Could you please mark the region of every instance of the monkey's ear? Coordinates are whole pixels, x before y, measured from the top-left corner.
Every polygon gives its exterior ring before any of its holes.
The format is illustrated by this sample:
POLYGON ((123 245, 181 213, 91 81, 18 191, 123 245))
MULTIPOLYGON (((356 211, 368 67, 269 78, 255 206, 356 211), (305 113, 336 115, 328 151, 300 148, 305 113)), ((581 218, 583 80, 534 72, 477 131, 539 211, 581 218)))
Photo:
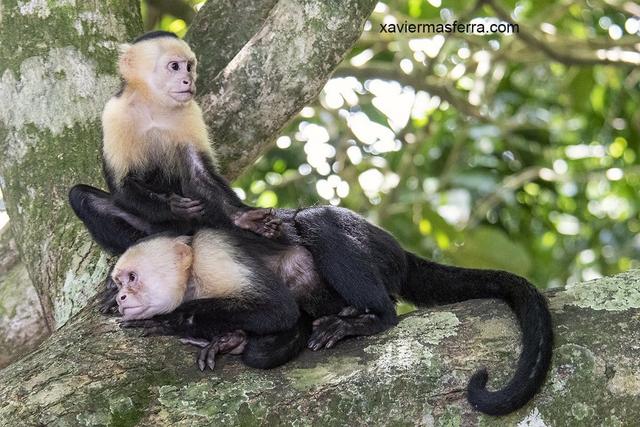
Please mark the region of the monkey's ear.
POLYGON ((118 49, 119 53, 118 62, 118 66, 119 72, 123 78, 127 81, 133 69, 133 64, 132 45, 126 43, 119 45, 118 49))
POLYGON ((191 239, 189 236, 180 236, 174 240, 174 248, 178 256, 180 265, 184 270, 188 270, 191 266, 192 262, 192 249, 189 244, 191 239))

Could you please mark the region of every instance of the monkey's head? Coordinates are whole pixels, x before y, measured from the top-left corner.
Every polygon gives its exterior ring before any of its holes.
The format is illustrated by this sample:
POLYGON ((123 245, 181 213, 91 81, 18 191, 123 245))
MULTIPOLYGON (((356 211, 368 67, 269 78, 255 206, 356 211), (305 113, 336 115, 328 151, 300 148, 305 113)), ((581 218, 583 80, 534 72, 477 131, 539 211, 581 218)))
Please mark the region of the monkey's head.
POLYGON ((138 38, 131 44, 121 45, 118 66, 119 72, 126 83, 154 102, 170 108, 185 105, 192 100, 196 92, 196 72, 197 60, 189 45, 172 33, 163 31, 153 31, 138 38))
POLYGON ((125 320, 150 318, 157 314, 169 313, 182 303, 187 288, 192 261, 192 250, 189 244, 189 238, 185 236, 175 237, 160 236, 146 239, 129 248, 118 260, 113 269, 111 276, 119 290, 116 299, 120 312, 125 320))

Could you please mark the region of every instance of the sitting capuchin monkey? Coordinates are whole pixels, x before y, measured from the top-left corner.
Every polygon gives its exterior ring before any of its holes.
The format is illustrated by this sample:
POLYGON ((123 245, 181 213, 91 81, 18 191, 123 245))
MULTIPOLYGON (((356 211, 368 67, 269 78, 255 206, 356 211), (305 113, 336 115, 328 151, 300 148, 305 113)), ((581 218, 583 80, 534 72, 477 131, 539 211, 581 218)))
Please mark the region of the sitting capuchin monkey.
POLYGON ((214 169, 215 159, 200 107, 193 99, 196 91, 196 57, 187 44, 172 33, 158 31, 145 34, 133 42, 122 46, 117 68, 123 80, 122 90, 107 102, 102 115, 103 137, 103 171, 110 193, 85 185, 76 185, 70 190, 69 199, 74 212, 86 225, 95 240, 111 254, 121 254, 134 242, 145 236, 164 231, 172 231, 182 234, 191 234, 199 227, 225 228, 238 227, 271 237, 278 233, 279 220, 271 216, 272 209, 256 209, 243 204, 231 187, 214 169))
MULTIPOLYGON (((522 330, 522 350, 514 376, 502 390, 487 391, 487 370, 482 370, 473 375, 468 386, 468 399, 477 410, 494 415, 507 414, 525 405, 542 385, 550 365, 553 334, 550 315, 544 297, 526 280, 509 272, 458 268, 427 261, 402 249, 391 235, 347 209, 329 206, 300 209, 256 210, 244 205, 216 169, 201 111, 194 100, 196 60, 188 45, 169 32, 152 32, 124 47, 119 59, 119 69, 124 81, 123 91, 108 102, 103 115, 104 141, 103 153, 105 174, 111 194, 86 186, 75 186, 70 193, 70 203, 99 245, 117 255, 156 238, 152 235, 164 232, 195 235, 191 255, 209 266, 196 268, 196 261, 191 262, 183 298, 175 297, 171 304, 155 312, 143 303, 130 305, 128 293, 119 303, 126 319, 121 326, 146 328, 147 332, 179 336, 195 344, 217 346, 204 351, 204 360, 217 351, 242 351, 246 363, 253 347, 262 346, 262 355, 285 348, 282 359, 290 358, 307 333, 306 318, 315 319, 307 345, 314 350, 331 346, 345 337, 378 333, 398 324, 395 303, 400 297, 421 306, 453 303, 478 298, 497 298, 506 301, 514 311, 522 330), (211 255, 217 250, 227 254, 226 263, 211 255), (204 298, 193 299, 199 286, 206 290, 204 298), (230 293, 210 296, 211 289, 224 289, 230 293), (205 227, 204 238, 206 250, 197 246, 205 227), (310 280, 290 281, 308 275, 310 280), (218 271, 209 281, 209 272, 218 271), (225 277, 235 277, 232 285, 225 277)), ((144 289, 163 293, 138 273, 147 265, 158 267, 153 256, 134 256, 133 268, 115 275, 121 293, 127 278, 131 279, 131 293, 141 282, 144 289)), ((165 239, 158 252, 171 250, 165 239)), ((277 366, 272 360, 262 366, 277 366)))

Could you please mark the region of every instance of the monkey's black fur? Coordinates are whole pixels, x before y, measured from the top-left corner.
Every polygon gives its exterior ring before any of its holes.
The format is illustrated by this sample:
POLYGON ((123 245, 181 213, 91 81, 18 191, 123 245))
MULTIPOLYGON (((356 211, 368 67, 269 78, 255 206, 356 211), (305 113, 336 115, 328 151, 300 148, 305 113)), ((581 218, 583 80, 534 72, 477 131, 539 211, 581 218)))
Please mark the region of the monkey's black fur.
MULTIPOLYGON (((276 252, 289 245, 301 245, 311 252, 314 261, 306 268, 318 270, 321 280, 316 287, 294 296, 298 306, 313 318, 321 317, 308 340, 311 348, 327 347, 347 336, 376 334, 398 323, 394 303, 399 297, 421 306, 446 304, 477 298, 497 298, 505 300, 515 312, 522 330, 523 348, 514 377, 503 389, 493 392, 486 390, 487 371, 483 369, 473 376, 468 386, 468 397, 471 404, 480 411, 493 415, 506 414, 524 405, 542 385, 550 364, 552 341, 551 319, 543 296, 525 279, 503 271, 468 269, 442 265, 418 257, 402 249, 391 235, 348 210, 334 207, 314 207, 295 211, 283 209, 276 212, 283 218, 283 238, 279 241, 271 241, 242 230, 228 232, 247 263, 254 260, 255 283, 271 283, 263 301, 253 301, 251 306, 238 309, 238 304, 220 299, 196 300, 184 304, 173 312, 146 320, 125 321, 123 327, 141 327, 158 334, 207 338, 229 330, 242 329, 255 336, 281 333, 292 330, 297 318, 297 311, 281 282, 268 278, 268 269, 261 265, 265 255, 276 252)), ((298 325, 298 334, 308 333, 303 326, 298 325)), ((268 348, 263 354, 277 350, 277 346, 268 348)), ((292 351, 282 361, 298 353, 292 351)), ((251 366, 252 361, 244 359, 251 366)))
POLYGON ((134 39, 133 44, 135 44, 143 41, 148 40, 165 37, 175 38, 179 37, 175 34, 176 33, 159 30, 155 31, 151 31, 144 34, 134 39))
POLYGON ((247 211, 253 209, 242 202, 223 177, 216 172, 211 160, 194 149, 188 147, 182 149, 177 155, 182 166, 174 171, 163 171, 158 167, 131 171, 118 186, 107 163, 103 161, 103 171, 110 193, 98 189, 87 185, 80 184, 71 188, 69 195, 70 204, 77 216, 84 222, 94 239, 106 250, 115 255, 123 253, 132 243, 145 236, 165 231, 170 231, 180 234, 191 234, 198 228, 204 226, 216 228, 234 228, 230 215, 235 212, 247 211), (190 196, 203 202, 206 215, 191 219, 186 219, 173 212, 169 199, 171 194, 190 196), (189 166, 196 163, 205 170, 194 169, 189 166))

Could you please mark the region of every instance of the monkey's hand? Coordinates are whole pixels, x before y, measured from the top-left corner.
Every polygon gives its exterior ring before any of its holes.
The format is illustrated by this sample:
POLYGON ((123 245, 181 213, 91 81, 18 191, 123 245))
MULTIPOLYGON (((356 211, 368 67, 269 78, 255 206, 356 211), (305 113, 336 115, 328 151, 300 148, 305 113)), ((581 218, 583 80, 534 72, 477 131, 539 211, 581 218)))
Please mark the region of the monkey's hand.
POLYGON ((231 216, 235 225, 243 229, 248 230, 271 239, 276 238, 280 235, 282 220, 276 217, 274 209, 270 208, 259 208, 236 213, 231 216))
POLYGON ((184 344, 189 344, 200 348, 197 360, 197 364, 200 370, 204 371, 206 367, 213 370, 215 366, 215 358, 217 354, 225 354, 225 353, 237 355, 243 352, 247 342, 246 335, 241 329, 228 333, 216 336, 210 341, 203 339, 189 337, 179 339, 184 344))
POLYGON ((105 287, 103 291, 99 295, 100 302, 99 305, 99 309, 100 313, 107 315, 114 315, 118 313, 118 306, 116 300, 116 296, 118 291, 117 287, 109 275, 105 280, 105 287))
POLYGON ((349 331, 349 323, 339 316, 333 315, 332 315, 319 318, 314 321, 312 334, 307 343, 308 348, 314 351, 324 348, 331 348, 339 341, 347 336, 349 331))
POLYGON ((178 218, 190 220, 199 218, 203 216, 205 212, 204 204, 201 201, 185 197, 172 193, 169 197, 169 205, 172 213, 178 218))

